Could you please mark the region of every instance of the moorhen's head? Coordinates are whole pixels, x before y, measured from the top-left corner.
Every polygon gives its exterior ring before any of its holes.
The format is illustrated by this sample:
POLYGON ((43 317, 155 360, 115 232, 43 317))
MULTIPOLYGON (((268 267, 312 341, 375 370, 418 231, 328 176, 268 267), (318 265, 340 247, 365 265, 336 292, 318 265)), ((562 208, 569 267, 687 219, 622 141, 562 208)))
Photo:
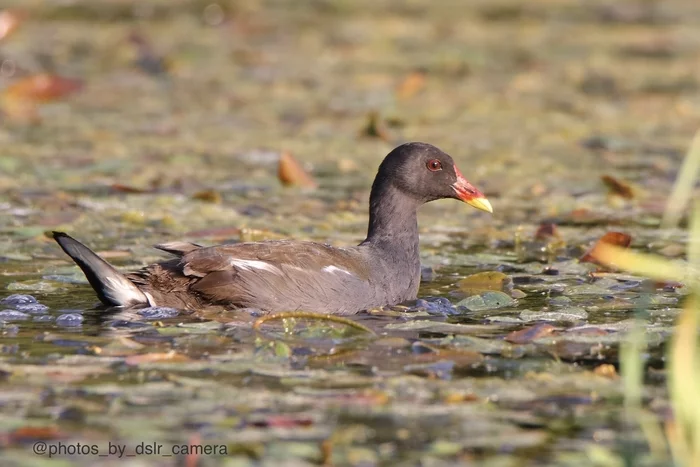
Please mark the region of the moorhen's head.
POLYGON ((467 181, 459 170, 450 156, 434 146, 426 143, 412 142, 398 146, 388 154, 380 165, 373 190, 385 184, 392 185, 401 192, 422 203, 445 198, 452 198, 460 200, 480 210, 492 212, 492 207, 483 194, 467 181))

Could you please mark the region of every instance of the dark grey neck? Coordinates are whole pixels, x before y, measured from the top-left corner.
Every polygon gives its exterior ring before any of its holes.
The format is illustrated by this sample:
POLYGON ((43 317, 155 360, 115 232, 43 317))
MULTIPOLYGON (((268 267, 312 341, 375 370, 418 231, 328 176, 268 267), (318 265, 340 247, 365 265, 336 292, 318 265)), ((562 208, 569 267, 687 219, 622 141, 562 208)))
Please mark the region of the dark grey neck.
POLYGON ((370 201, 369 224, 367 238, 362 244, 369 244, 397 254, 401 252, 403 257, 407 252, 412 257, 418 255, 418 245, 419 241, 417 219, 417 209, 421 203, 388 184, 375 184, 371 190, 370 201))

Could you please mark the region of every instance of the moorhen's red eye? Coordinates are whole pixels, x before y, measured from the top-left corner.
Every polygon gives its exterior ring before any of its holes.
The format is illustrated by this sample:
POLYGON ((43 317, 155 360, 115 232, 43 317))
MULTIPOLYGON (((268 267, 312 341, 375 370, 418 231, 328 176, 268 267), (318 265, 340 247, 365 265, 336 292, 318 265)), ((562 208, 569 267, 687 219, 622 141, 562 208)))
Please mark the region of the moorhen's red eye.
POLYGON ((442 170, 442 166, 441 162, 437 159, 433 159, 429 161, 428 161, 426 165, 429 170, 434 172, 437 171, 442 170))

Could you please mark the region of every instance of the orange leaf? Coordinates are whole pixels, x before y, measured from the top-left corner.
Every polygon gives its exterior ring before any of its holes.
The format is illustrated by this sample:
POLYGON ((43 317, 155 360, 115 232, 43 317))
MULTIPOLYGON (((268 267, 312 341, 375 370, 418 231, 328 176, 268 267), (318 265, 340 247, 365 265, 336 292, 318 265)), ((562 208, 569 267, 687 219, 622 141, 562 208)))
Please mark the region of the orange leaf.
POLYGON ((579 259, 580 262, 588 262, 600 265, 606 265, 597 259, 597 249, 600 249, 600 244, 611 245, 626 248, 630 245, 632 239, 630 235, 624 233, 612 231, 614 232, 608 232, 601 237, 592 248, 579 259))
POLYGON ((317 186, 317 184, 313 178, 306 172, 298 161, 287 151, 283 151, 280 155, 278 170, 278 177, 282 184, 289 186, 293 185, 313 188, 317 186))
POLYGON ((539 338, 551 335, 556 329, 554 326, 545 323, 541 323, 533 326, 527 327, 520 330, 509 333, 505 338, 506 341, 516 344, 527 344, 539 338))
POLYGON ((42 73, 24 78, 17 81, 5 89, 3 96, 7 99, 27 100, 37 102, 48 102, 56 100, 74 93, 82 89, 83 85, 82 81, 80 80, 42 73))
POLYGON ((65 437, 56 426, 23 426, 12 431, 9 435, 9 440, 11 444, 21 444, 38 441, 46 441, 59 439, 65 437))
POLYGON ((613 177, 608 175, 603 175, 601 179, 608 189, 610 193, 621 197, 626 199, 630 199, 634 198, 634 192, 630 185, 617 179, 613 177))
POLYGON ((150 353, 130 356, 126 358, 125 363, 128 365, 137 365, 145 363, 164 362, 186 362, 191 360, 187 356, 173 352, 157 353, 150 353))
POLYGON ((597 375, 611 379, 615 379, 619 377, 614 366, 610 364, 602 364, 598 366, 592 371, 597 375))
POLYGON ((426 74, 424 70, 416 70, 407 75, 401 83, 397 87, 396 94, 399 99, 407 99, 412 97, 422 90, 426 84, 426 74))

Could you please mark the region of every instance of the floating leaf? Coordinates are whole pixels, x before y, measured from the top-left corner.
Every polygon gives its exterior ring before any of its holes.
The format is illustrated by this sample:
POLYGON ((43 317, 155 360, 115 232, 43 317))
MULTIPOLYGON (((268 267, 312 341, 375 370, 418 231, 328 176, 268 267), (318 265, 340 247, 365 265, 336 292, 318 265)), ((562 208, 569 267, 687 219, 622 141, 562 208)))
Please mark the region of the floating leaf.
POLYGON ((43 73, 23 78, 7 87, 3 93, 4 99, 16 99, 37 102, 47 102, 54 101, 75 93, 83 88, 83 82, 77 79, 60 77, 60 76, 43 73))
POLYGON ((118 193, 137 194, 151 193, 153 190, 136 187, 126 185, 119 183, 115 183, 110 186, 111 190, 118 193))
POLYGON ((542 337, 548 336, 554 333, 556 329, 554 326, 545 323, 541 323, 533 326, 509 333, 505 338, 506 341, 517 344, 526 344, 542 337))
POLYGON ((9 433, 9 438, 10 444, 22 444, 40 441, 50 441, 64 438, 66 435, 60 432, 57 426, 24 426, 15 429, 9 433))
POLYGON ((557 225, 553 223, 542 223, 538 228, 535 234, 535 240, 547 240, 553 237, 559 239, 560 235, 558 231, 557 225))
POLYGON ((580 258, 579 262, 586 262, 604 265, 597 260, 596 252, 600 247, 602 245, 609 245, 626 248, 630 245, 632 239, 630 235, 624 233, 612 231, 614 232, 608 232, 601 237, 591 249, 580 258))
POLYGON ((626 199, 633 199, 635 195, 633 190, 630 185, 618 179, 608 175, 603 175, 601 179, 608 189, 610 194, 614 195, 619 196, 626 199))
POLYGON ((416 70, 407 75, 397 87, 396 94, 399 99, 409 99, 425 88, 426 82, 426 71, 421 69, 420 70, 416 70))
POLYGON ((291 185, 314 188, 318 185, 313 178, 306 172, 298 161, 287 151, 283 151, 280 155, 278 170, 278 177, 282 184, 288 186, 293 186, 291 185))
POLYGON ((617 379, 619 376, 614 365, 610 364, 603 364, 596 367, 593 371, 596 375, 605 377, 611 379, 617 379))
POLYGON ((203 190, 205 191, 200 191, 192 195, 192 198, 198 200, 215 204, 220 204, 223 200, 222 196, 218 191, 214 190, 203 190))
POLYGON ((130 356, 126 358, 125 363, 128 365, 137 365, 145 363, 160 363, 164 362, 169 363, 174 363, 187 362, 192 361, 187 356, 171 351, 172 352, 158 353, 150 353, 130 356))

